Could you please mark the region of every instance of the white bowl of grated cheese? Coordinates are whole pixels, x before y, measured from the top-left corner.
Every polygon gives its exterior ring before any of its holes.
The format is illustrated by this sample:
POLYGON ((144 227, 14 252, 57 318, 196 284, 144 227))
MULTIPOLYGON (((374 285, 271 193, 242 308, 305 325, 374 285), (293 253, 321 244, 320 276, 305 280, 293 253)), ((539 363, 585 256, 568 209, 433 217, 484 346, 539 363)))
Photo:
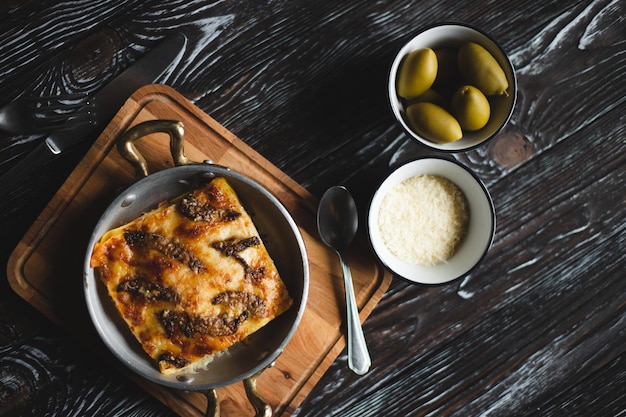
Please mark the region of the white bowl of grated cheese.
POLYGON ((423 284, 441 284, 463 277, 476 267, 486 254, 491 245, 495 232, 495 209, 488 191, 475 174, 454 160, 441 157, 425 157, 407 163, 393 171, 382 183, 372 198, 367 219, 368 232, 373 249, 383 264, 396 275, 413 282, 423 284))

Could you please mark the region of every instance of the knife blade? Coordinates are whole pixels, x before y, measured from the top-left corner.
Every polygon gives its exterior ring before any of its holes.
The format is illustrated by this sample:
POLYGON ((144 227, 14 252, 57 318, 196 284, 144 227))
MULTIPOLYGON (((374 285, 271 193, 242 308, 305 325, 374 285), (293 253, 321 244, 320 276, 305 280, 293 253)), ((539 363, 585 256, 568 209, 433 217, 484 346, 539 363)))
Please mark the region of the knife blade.
MULTIPOLYGON (((187 40, 186 36, 180 33, 175 33, 167 37, 154 48, 109 82, 89 100, 91 106, 94 110, 94 122, 89 124, 78 124, 72 127, 72 117, 67 120, 62 128, 50 134, 27 155, 0 177, 0 196, 6 197, 15 186, 16 181, 22 180, 30 173, 59 157, 63 152, 83 142, 96 139, 95 133, 102 131, 129 97, 140 87, 154 82, 179 60, 186 48, 187 40)), ((78 111, 89 111, 89 109, 79 109, 78 111)))

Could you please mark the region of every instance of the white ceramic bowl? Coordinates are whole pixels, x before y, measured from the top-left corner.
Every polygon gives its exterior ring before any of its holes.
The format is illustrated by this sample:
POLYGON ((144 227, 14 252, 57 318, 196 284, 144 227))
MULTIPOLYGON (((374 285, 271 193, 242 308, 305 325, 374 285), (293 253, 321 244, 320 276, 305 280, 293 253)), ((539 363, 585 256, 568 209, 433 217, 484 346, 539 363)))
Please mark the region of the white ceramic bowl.
POLYGON ((380 261, 393 273, 414 283, 427 284, 442 284, 464 276, 477 266, 486 254, 492 243, 495 232, 496 219, 494 205, 487 189, 474 173, 455 161, 439 157, 425 157, 406 163, 391 173, 382 183, 372 198, 367 219, 368 231, 371 244, 380 261), (386 194, 396 185, 411 177, 426 174, 444 177, 456 184, 464 194, 468 203, 470 215, 467 232, 456 251, 446 262, 432 266, 420 266, 399 259, 391 253, 382 240, 378 224, 378 219, 381 203, 386 194))
POLYGON ((442 23, 423 29, 400 49, 393 62, 390 70, 388 82, 388 94, 393 115, 402 128, 412 138, 429 148, 445 152, 458 152, 470 150, 483 144, 492 139, 508 122, 514 110, 517 92, 517 82, 513 66, 503 49, 492 37, 478 29, 464 23, 442 23), (399 67, 405 56, 415 50, 422 48, 460 47, 464 42, 474 42, 480 44, 491 53, 503 69, 507 78, 509 86, 508 90, 509 96, 490 96, 491 116, 489 121, 485 127, 475 132, 464 132, 463 138, 452 143, 440 144, 431 141, 414 132, 407 122, 404 104, 396 91, 396 80, 399 67))

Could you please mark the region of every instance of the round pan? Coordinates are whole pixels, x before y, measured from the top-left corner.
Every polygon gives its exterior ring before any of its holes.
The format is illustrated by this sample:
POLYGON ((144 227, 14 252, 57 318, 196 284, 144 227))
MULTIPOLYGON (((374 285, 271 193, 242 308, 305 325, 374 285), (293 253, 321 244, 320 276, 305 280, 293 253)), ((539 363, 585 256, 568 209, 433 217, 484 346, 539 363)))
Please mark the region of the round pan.
MULTIPOLYGON (((169 130, 174 147, 181 147, 178 157, 173 150, 174 159, 185 164, 149 175, 133 184, 118 196, 105 211, 96 226, 90 239, 84 265, 84 291, 89 312, 94 325, 105 344, 116 357, 129 368, 147 380, 176 389, 206 391, 237 382, 257 375, 272 364, 282 352, 295 331, 303 314, 308 293, 309 275, 307 257, 303 240, 295 222, 282 204, 262 186, 245 176, 211 163, 193 164, 182 156, 182 126, 179 122, 165 121, 151 121, 129 130, 128 134, 139 137, 147 132, 162 131, 167 124, 178 123, 181 137, 176 139, 169 130), (224 353, 216 356, 207 369, 199 372, 168 375, 161 374, 153 361, 142 349, 116 310, 106 290, 89 265, 89 259, 94 245, 106 231, 133 220, 162 202, 178 196, 194 188, 202 182, 214 176, 224 176, 236 192, 245 208, 251 216, 294 301, 291 308, 264 327, 247 338, 245 343, 235 344, 224 353)), ((132 138, 129 146, 128 138, 122 138, 123 145, 117 144, 122 153, 135 152, 132 138)), ((141 163, 135 163, 138 174, 142 172, 141 163)))

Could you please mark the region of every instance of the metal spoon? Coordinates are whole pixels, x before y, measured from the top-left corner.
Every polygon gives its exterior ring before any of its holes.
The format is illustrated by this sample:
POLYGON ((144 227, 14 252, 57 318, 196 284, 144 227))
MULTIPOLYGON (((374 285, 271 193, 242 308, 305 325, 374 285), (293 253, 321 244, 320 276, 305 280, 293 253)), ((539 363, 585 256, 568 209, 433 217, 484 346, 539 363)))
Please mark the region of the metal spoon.
POLYGON ((335 186, 326 191, 321 200, 317 215, 318 230, 324 243, 335 250, 339 256, 344 278, 347 313, 347 332, 348 366, 356 373, 363 376, 369 369, 371 362, 359 317, 354 292, 352 279, 347 259, 344 254, 354 237, 358 227, 358 215, 355 203, 350 193, 345 187, 335 186))

